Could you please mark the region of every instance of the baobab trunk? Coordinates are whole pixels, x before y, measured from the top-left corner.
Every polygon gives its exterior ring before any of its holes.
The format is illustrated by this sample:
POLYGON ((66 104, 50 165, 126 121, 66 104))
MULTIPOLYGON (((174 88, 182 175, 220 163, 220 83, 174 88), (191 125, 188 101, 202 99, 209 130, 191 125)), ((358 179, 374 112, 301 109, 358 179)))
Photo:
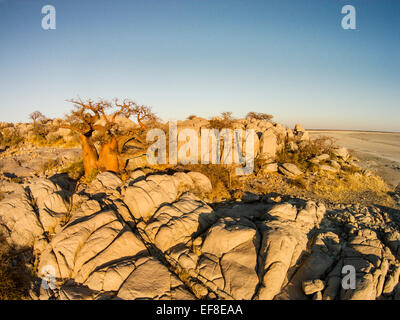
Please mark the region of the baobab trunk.
POLYGON ((83 165, 84 165, 85 175, 87 176, 91 174, 96 170, 98 169, 97 163, 98 161, 98 155, 96 149, 92 143, 89 139, 89 138, 82 134, 80 134, 80 141, 82 149, 83 165))
POLYGON ((127 118, 136 115, 140 129, 129 131, 129 135, 133 137, 144 133, 145 126, 141 121, 155 119, 150 107, 137 104, 133 101, 126 99, 120 104, 116 98, 113 103, 101 99, 97 102, 89 99, 85 102, 80 99, 78 100, 68 100, 73 103, 75 108, 66 118, 67 124, 63 124, 63 127, 68 128, 80 134, 80 138, 84 168, 86 177, 92 177, 93 173, 97 171, 112 171, 116 173, 120 173, 120 168, 124 168, 124 164, 119 162, 123 160, 119 157, 123 149, 123 143, 120 147, 117 142, 122 141, 121 137, 122 133, 117 130, 117 124, 116 119, 121 116, 127 118), (96 148, 92 139, 92 135, 95 131, 99 137, 100 147, 96 148), (111 113, 105 114, 108 109, 114 109, 111 113), (99 120, 104 120, 103 125, 99 120))
POLYGON ((112 138, 109 142, 103 144, 100 149, 99 154, 98 167, 100 171, 111 171, 117 173, 119 172, 119 161, 118 156, 119 156, 117 139, 116 138, 112 138))

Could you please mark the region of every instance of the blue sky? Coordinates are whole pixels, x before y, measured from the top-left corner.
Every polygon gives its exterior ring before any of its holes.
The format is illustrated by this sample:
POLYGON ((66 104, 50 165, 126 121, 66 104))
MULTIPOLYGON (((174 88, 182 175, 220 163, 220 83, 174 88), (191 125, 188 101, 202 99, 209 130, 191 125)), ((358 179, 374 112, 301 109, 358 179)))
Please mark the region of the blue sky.
POLYGON ((37 109, 49 117, 61 117, 72 107, 65 100, 79 96, 95 98, 129 97, 149 106, 162 118, 183 118, 192 114, 208 117, 230 110, 238 117, 244 116, 249 110, 274 114, 275 120, 291 127, 298 122, 309 128, 356 129, 400 131, 400 0, 273 0, 269 1, 241 0, 145 0, 141 1, 115 0, 104 1, 74 0, 0 0, 0 121, 28 121, 28 114, 37 109), (346 3, 356 7, 357 30, 344 30, 341 26, 341 9, 346 3), (57 29, 45 31, 41 27, 41 7, 47 4, 55 5, 57 29))

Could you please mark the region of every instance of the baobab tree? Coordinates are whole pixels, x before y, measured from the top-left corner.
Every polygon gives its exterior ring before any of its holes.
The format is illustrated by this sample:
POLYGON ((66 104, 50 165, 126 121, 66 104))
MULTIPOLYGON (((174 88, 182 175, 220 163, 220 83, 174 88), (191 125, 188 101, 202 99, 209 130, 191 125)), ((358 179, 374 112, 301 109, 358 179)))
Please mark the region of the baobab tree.
POLYGON ((144 148, 146 144, 142 134, 146 131, 146 126, 143 121, 155 119, 150 107, 138 104, 132 100, 126 99, 120 103, 118 99, 115 99, 111 102, 101 99, 97 101, 89 100, 83 101, 79 99, 66 100, 74 104, 74 108, 66 118, 66 122, 62 126, 78 133, 82 150, 83 163, 86 177, 96 171, 112 171, 118 173, 122 166, 120 156, 127 142, 134 140, 137 146, 144 148), (136 116, 138 126, 127 132, 123 132, 119 129, 116 121, 118 117, 131 118, 129 117, 136 116), (99 143, 99 147, 94 146, 97 141, 99 143))

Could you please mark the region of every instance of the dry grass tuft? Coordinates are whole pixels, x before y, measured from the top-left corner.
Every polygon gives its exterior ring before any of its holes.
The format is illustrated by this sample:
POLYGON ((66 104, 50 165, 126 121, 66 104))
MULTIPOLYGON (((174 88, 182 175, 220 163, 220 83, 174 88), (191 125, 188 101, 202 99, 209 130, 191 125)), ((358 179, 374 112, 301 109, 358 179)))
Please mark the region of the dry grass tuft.
POLYGON ((313 164, 308 161, 310 159, 314 157, 323 154, 329 154, 332 160, 336 158, 333 153, 333 149, 336 147, 334 139, 329 137, 319 137, 308 141, 304 141, 299 144, 299 149, 295 152, 290 151, 288 144, 283 148, 277 152, 277 161, 280 163, 292 163, 296 165, 303 170, 309 170, 314 171, 313 164))
POLYGON ((294 179, 288 179, 288 181, 289 185, 294 186, 300 189, 307 190, 309 190, 309 186, 307 182, 304 178, 296 178, 294 179))
POLYGON ((0 131, 0 145, 10 147, 16 147, 22 145, 24 141, 24 137, 20 135, 14 131, 9 128, 6 128, 0 131))
POLYGON ((93 169, 90 173, 86 175, 81 178, 81 182, 85 184, 90 184, 97 176, 100 172, 98 169, 93 169))
POLYGON ((49 160, 43 163, 43 165, 41 167, 41 171, 42 173, 46 173, 59 167, 60 165, 60 160, 58 159, 54 159, 56 160, 49 160))
POLYGON ((207 195, 210 201, 214 202, 218 202, 231 199, 235 197, 238 193, 244 189, 244 184, 238 178, 234 173, 234 167, 225 165, 215 164, 210 164, 206 165, 200 164, 194 165, 186 165, 182 167, 186 170, 195 171, 202 173, 210 179, 213 189, 211 193, 207 195))
POLYGON ((61 173, 67 173, 70 178, 74 180, 77 180, 81 178, 84 174, 84 169, 83 162, 84 161, 80 160, 73 163, 69 166, 68 167, 61 170, 61 173))
POLYGON ((324 174, 318 177, 311 187, 311 189, 316 195, 335 203, 350 203, 359 202, 362 200, 377 204, 388 205, 393 205, 393 200, 388 194, 390 189, 383 179, 377 176, 367 176, 359 174, 353 174, 348 172, 344 172, 339 175, 332 175, 324 174))

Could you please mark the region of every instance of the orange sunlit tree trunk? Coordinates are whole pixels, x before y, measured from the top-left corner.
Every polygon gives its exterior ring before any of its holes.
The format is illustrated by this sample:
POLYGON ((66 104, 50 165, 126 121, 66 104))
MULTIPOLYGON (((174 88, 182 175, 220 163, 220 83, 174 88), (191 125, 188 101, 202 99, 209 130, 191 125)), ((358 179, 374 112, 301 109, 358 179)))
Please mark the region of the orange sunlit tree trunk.
POLYGON ((78 133, 82 150, 83 163, 86 177, 97 171, 112 171, 118 173, 122 168, 120 156, 124 146, 129 140, 135 139, 141 141, 140 136, 146 127, 142 121, 156 118, 149 107, 136 104, 134 101, 126 99, 120 104, 117 98, 111 102, 101 99, 97 101, 88 100, 86 101, 72 99, 68 101, 74 104, 74 109, 66 118, 66 122, 62 126, 78 133), (117 117, 124 117, 129 118, 135 116, 139 126, 127 132, 121 132, 118 127, 116 121, 117 117), (95 142, 97 142, 101 145, 96 149, 95 142))

